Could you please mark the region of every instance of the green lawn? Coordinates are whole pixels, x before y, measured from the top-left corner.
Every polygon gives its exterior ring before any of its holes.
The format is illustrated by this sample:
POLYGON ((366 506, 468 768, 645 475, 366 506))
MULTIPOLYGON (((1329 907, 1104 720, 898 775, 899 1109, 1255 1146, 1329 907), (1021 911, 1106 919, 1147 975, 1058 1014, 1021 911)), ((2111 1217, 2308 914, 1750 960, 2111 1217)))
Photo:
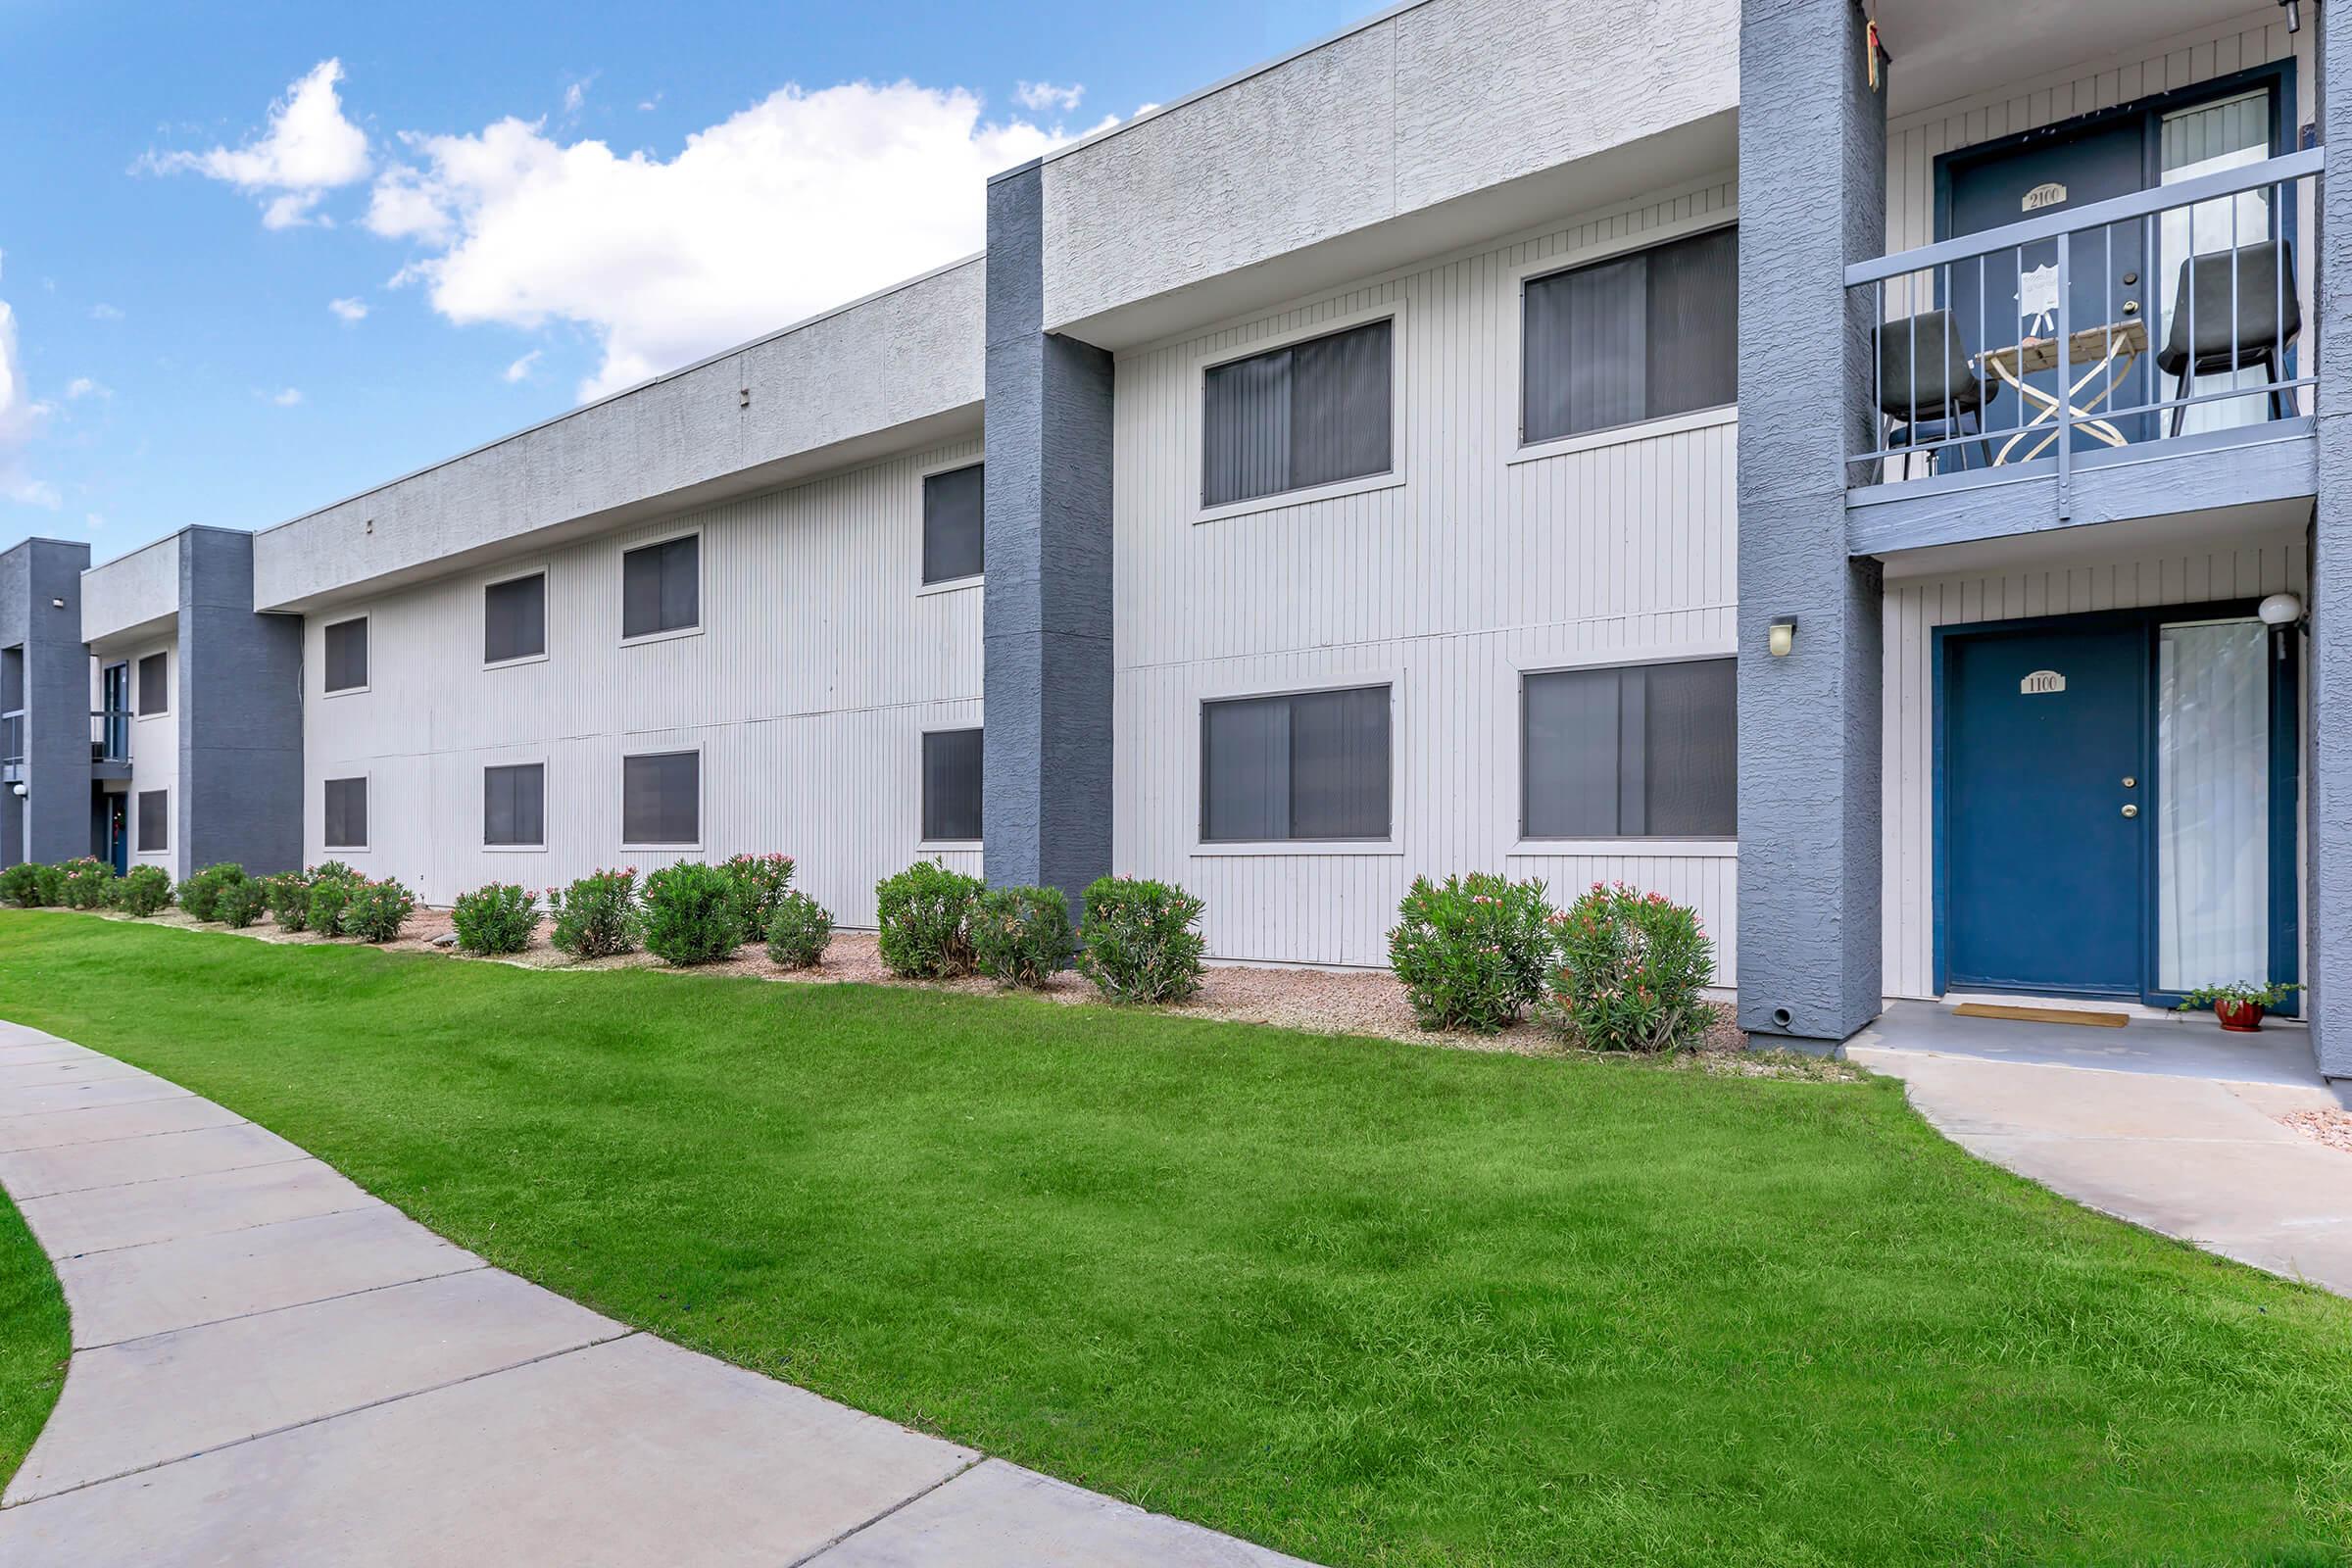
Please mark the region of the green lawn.
POLYGON ((795 986, 637 972, 549 973, 340 947, 283 947, 48 912, 0 914, 0 1011, 165 1073, 303 1144, 442 1234, 564 1294, 674 1340, 1083 1484, 1331 1564, 2341 1563, 2352 1533, 2352 1307, 2093 1216, 1964 1156, 1908 1112, 1895 1086, 1747 1080, 1587 1061, 1533 1059, 919 990, 795 986))
POLYGON ((0 1195, 0 1490, 12 1479, 40 1431, 62 1388, 70 1349, 68 1315, 62 1293, 46 1256, 4 1193, 0 1195))

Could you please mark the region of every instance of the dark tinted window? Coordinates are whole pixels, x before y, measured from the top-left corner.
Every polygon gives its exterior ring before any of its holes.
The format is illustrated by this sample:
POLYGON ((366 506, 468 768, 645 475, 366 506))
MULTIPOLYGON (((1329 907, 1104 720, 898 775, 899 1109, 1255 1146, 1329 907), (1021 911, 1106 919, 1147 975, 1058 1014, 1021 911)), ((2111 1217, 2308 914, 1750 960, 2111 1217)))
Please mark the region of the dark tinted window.
POLYGON ((1523 293, 1523 440, 1533 443, 1732 403, 1737 399, 1738 230, 1726 228, 1529 281, 1523 293))
POLYGON ((1393 321, 1383 320, 1208 368, 1203 381, 1203 505, 1214 506, 1388 471, 1392 468, 1393 321))
POLYGON ((136 813, 136 848, 142 853, 168 850, 168 790, 154 790, 138 792, 136 813))
POLYGON ((926 841, 979 840, 982 836, 983 733, 982 729, 925 733, 922 739, 922 838, 926 841))
POLYGON ((624 639, 699 625, 699 537, 690 536, 627 552, 622 559, 624 639))
POLYGON ((368 844, 368 780, 364 777, 325 780, 324 786, 324 845, 329 848, 365 848, 368 844))
POLYGON ((545 844, 543 808, 544 766, 538 763, 486 767, 484 773, 484 844, 497 846, 539 846, 545 844))
POLYGON ((984 467, 977 465, 949 472, 929 475, 924 480, 923 582, 930 583, 949 581, 981 573, 984 567, 984 467))
POLYGON ((1391 825, 1391 693, 1386 686, 1209 703, 1202 710, 1202 838, 1210 842, 1388 838, 1391 825))
POLYGON ((545 654, 545 575, 539 574, 489 585, 485 590, 485 662, 496 662, 545 654))
POLYGON ((368 683, 368 621, 364 617, 328 625, 324 631, 324 688, 329 692, 365 687, 368 683))
POLYGON ((169 712, 170 701, 167 654, 159 652, 142 658, 137 663, 137 710, 141 715, 169 712))
POLYGON ((1524 682, 1523 833, 1529 838, 1734 837, 1737 833, 1737 661, 1723 660, 1531 674, 1524 682))
POLYGON ((699 754, 690 752, 623 758, 623 843, 634 846, 690 845, 699 842, 699 754))

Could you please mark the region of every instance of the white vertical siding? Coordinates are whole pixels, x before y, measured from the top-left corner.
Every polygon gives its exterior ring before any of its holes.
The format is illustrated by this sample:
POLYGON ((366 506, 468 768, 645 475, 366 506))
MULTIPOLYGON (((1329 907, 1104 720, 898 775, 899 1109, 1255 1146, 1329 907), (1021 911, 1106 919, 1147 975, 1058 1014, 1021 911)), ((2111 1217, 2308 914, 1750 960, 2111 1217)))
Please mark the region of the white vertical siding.
MULTIPOLYGON (((980 589, 919 594, 922 474, 981 457, 977 439, 633 527, 589 542, 312 615, 306 628, 305 858, 341 858, 375 875, 396 875, 434 905, 491 880, 556 885, 600 866, 776 850, 800 860, 798 882, 849 924, 872 923, 874 880, 917 857, 921 731, 981 723, 980 589), (692 528, 702 530, 702 632, 624 647, 619 644, 621 552, 692 528), (703 751, 702 845, 691 852, 623 851, 620 830, 620 758, 630 754, 697 748, 703 751), (482 666, 482 587, 542 565, 548 570, 548 659, 487 669, 482 666), (545 850, 488 849, 481 844, 483 767, 516 760, 545 762, 545 850), (362 612, 369 616, 368 690, 330 697, 321 692, 322 626, 362 612), (324 779, 369 776, 368 848, 331 851, 322 843, 324 779)), ((976 851, 942 858, 976 872, 976 851)))
POLYGON ((179 706, 179 657, 175 635, 140 643, 98 662, 101 666, 120 661, 129 665, 129 701, 133 715, 128 722, 131 761, 125 821, 131 848, 128 864, 156 864, 171 870, 179 865, 178 853, 182 831, 181 798, 177 779, 179 706), (139 662, 159 652, 166 653, 171 709, 165 713, 139 716, 139 662), (138 794, 156 790, 167 790, 168 847, 152 850, 140 841, 138 829, 138 794))
POLYGON ((1724 979, 1731 979, 1736 854, 1731 844, 1519 843, 1518 680, 1521 670, 1733 652, 1736 559, 1733 419, 1663 420, 1580 451, 1518 463, 1518 270, 1731 218, 1732 190, 1720 184, 1645 207, 1618 211, 1375 280, 1185 340, 1130 351, 1117 361, 1114 452, 1116 732, 1114 856, 1119 871, 1181 881, 1206 899, 1210 952, 1223 958, 1381 965, 1396 903, 1414 874, 1487 869, 1544 878, 1562 894, 1617 877, 1696 905, 1719 943, 1724 979), (1199 521, 1200 368, 1204 361, 1314 324, 1397 306, 1398 485, 1199 521), (1218 696, 1374 682, 1394 685, 1393 845, 1335 853, 1200 844, 1200 704, 1218 696))

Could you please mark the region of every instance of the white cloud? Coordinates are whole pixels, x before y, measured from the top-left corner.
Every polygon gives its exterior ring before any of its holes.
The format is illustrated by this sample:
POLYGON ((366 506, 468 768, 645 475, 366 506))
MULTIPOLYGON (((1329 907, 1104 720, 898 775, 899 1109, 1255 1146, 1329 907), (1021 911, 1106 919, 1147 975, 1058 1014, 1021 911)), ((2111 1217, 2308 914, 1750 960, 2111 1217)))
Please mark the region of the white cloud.
POLYGON ((102 302, 90 306, 88 314, 92 319, 103 321, 117 321, 124 318, 124 312, 110 304, 102 302))
POLYGON ((93 397, 100 399, 110 399, 113 393, 111 388, 85 375, 69 380, 65 396, 71 401, 93 397))
POLYGON ((273 394, 269 394, 269 401, 279 407, 293 407, 301 404, 304 400, 304 394, 298 389, 290 386, 281 389, 273 394))
POLYGON ((503 372, 503 379, 509 383, 517 383, 527 378, 541 356, 542 351, 532 350, 511 363, 503 372))
POLYGON ((160 172, 193 172, 230 184, 264 199, 264 226, 276 229, 319 220, 315 209, 328 190, 364 179, 371 169, 367 134, 344 115, 336 85, 344 74, 338 59, 329 58, 290 85, 285 96, 270 107, 267 130, 234 149, 219 145, 209 151, 149 154, 142 164, 160 172))
POLYGON ((593 331, 605 350, 600 368, 577 390, 592 398, 977 249, 983 244, 985 177, 1057 145, 1063 133, 1024 122, 986 123, 975 94, 902 83, 846 83, 810 93, 793 85, 692 136, 673 159, 614 151, 602 140, 558 141, 539 123, 507 118, 469 135, 403 135, 409 158, 375 179, 367 223, 380 235, 413 241, 422 253, 400 271, 400 280, 423 285, 435 310, 455 323, 496 322, 533 330, 563 321, 593 331))
POLYGON ((332 299, 328 303, 328 310, 343 322, 353 323, 363 320, 369 313, 369 307, 364 300, 354 297, 332 299))
POLYGON ((564 112, 569 115, 577 115, 584 106, 587 83, 583 81, 573 81, 565 86, 563 100, 564 112))
POLYGON ((1085 92, 1083 84, 1058 85, 1044 81, 1034 82, 1022 81, 1017 84, 1015 98, 1024 107, 1039 113, 1053 112, 1071 113, 1079 107, 1085 92))
POLYGON ((88 530, 94 533, 102 530, 105 526, 105 519, 102 514, 93 512, 85 514, 85 524, 88 530))
POLYGON ((24 450, 39 435, 51 413, 49 406, 31 399, 24 381, 18 354, 16 320, 10 304, 0 300, 0 499, 56 510, 63 502, 55 486, 31 476, 23 465, 24 450))

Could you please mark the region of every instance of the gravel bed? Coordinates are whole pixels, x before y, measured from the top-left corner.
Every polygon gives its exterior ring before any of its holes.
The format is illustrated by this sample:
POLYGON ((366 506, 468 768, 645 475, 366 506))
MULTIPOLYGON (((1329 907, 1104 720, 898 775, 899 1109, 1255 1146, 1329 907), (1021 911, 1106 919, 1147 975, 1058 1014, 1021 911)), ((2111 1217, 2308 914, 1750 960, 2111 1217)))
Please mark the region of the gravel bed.
POLYGON ((2352 1153, 2352 1110, 2334 1109, 2305 1109, 2286 1113, 2277 1118, 2289 1128, 2328 1148, 2352 1153))

